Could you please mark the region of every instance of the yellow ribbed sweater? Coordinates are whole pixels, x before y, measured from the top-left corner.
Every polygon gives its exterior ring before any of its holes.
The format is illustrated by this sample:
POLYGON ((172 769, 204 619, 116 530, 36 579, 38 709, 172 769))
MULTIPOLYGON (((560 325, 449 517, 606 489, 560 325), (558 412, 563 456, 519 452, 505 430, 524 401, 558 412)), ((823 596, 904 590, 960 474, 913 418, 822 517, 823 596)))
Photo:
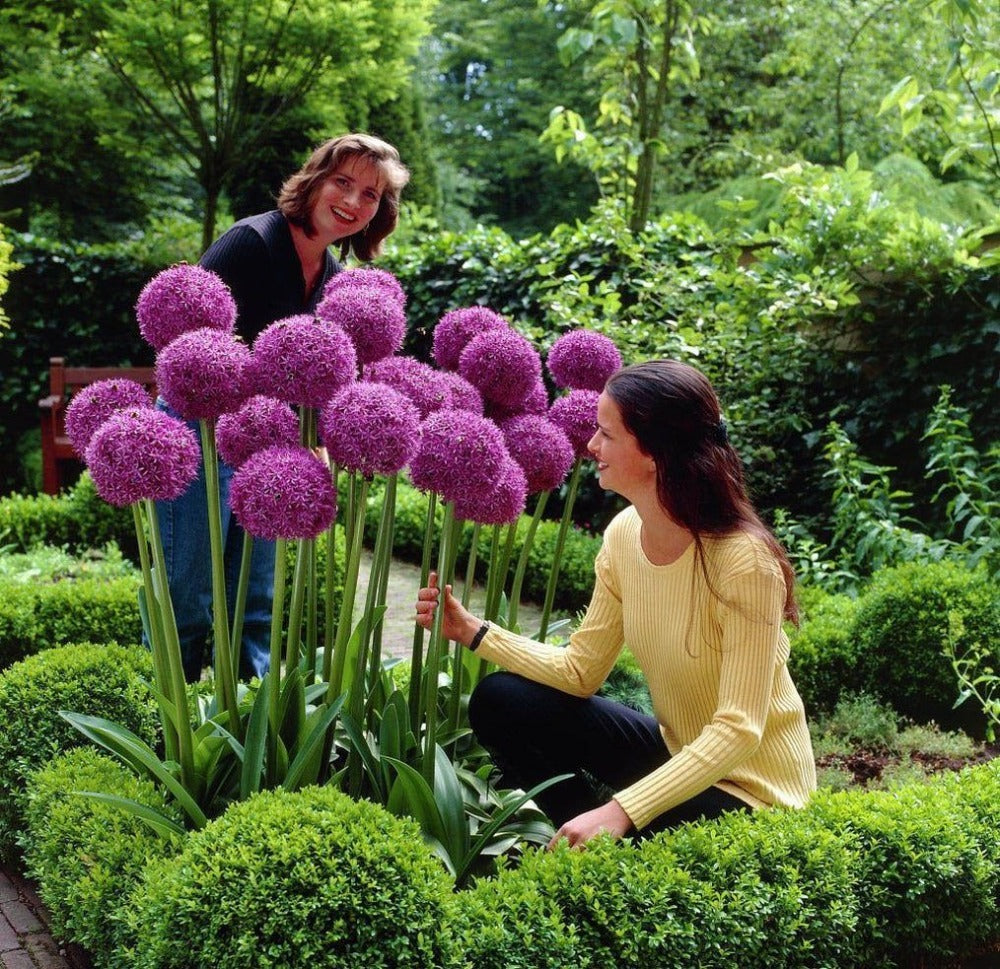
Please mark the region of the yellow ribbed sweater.
POLYGON ((577 696, 590 696, 602 685, 624 644, 632 651, 648 682, 655 715, 671 757, 667 763, 614 796, 637 828, 642 828, 660 814, 714 785, 755 807, 770 805, 802 807, 816 786, 815 767, 803 706, 786 667, 790 645, 781 625, 786 586, 779 566, 763 541, 744 532, 703 540, 708 583, 693 544, 671 565, 653 565, 641 550, 639 514, 631 506, 611 521, 595 563, 596 584, 586 616, 566 647, 541 644, 492 625, 476 653, 512 671, 577 696))

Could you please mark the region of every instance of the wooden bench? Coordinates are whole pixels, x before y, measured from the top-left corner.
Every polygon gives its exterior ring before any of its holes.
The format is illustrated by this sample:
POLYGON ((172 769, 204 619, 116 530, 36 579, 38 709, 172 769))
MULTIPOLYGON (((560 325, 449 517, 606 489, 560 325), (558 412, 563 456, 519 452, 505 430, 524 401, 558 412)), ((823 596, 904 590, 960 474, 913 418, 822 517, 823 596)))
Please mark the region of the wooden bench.
POLYGON ((50 394, 39 401, 41 423, 43 492, 57 495, 62 485, 62 471, 66 461, 81 461, 66 436, 64 421, 66 406, 74 394, 95 381, 107 379, 131 379, 143 385, 155 400, 156 392, 154 367, 67 367, 63 357, 52 357, 50 361, 50 394))

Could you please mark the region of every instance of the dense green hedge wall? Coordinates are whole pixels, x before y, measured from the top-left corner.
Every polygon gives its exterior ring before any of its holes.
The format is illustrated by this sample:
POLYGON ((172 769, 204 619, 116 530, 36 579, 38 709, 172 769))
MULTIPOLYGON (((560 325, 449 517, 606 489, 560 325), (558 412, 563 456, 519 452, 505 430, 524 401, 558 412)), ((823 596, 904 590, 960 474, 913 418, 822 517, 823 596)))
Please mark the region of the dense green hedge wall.
POLYGON ((85 643, 63 646, 31 656, 0 673, 0 858, 9 860, 16 856, 18 835, 24 827, 25 783, 29 774, 59 752, 88 744, 84 737, 58 714, 60 710, 103 716, 123 725, 154 746, 159 730, 153 697, 147 685, 153 676, 150 654, 142 648, 85 643))

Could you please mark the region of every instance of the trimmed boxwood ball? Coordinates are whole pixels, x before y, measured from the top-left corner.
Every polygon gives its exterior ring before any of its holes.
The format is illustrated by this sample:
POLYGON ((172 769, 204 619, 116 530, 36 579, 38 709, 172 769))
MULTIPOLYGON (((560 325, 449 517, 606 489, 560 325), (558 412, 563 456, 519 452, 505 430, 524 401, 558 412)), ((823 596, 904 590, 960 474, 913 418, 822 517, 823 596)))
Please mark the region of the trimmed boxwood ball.
POLYGON ((1000 661, 1000 596, 985 570, 971 571, 959 563, 944 561, 937 563, 911 563, 877 572, 859 604, 853 631, 858 657, 858 671, 865 689, 875 693, 903 715, 921 722, 933 719, 947 726, 975 727, 967 721, 975 712, 961 708, 957 715, 952 709, 959 692, 957 677, 943 649, 950 635, 956 637, 955 650, 961 656, 964 641, 977 640, 992 650, 1000 661))
POLYGON ((65 752, 31 775, 28 790, 25 871, 38 882, 39 894, 51 918, 54 936, 84 946, 97 964, 107 966, 118 947, 118 907, 141 878, 147 863, 179 852, 181 839, 160 837, 137 816, 117 806, 77 793, 82 791, 97 792, 136 801, 180 822, 180 811, 165 804, 163 791, 140 779, 120 762, 92 748, 84 747, 65 752))
POLYGON ((158 720, 152 695, 146 684, 152 680, 151 655, 140 647, 103 646, 87 643, 43 651, 9 667, 0 677, 0 858, 10 861, 18 855, 17 838, 24 825, 25 787, 27 776, 59 752, 86 744, 85 738, 58 714, 60 709, 104 717, 128 728, 155 747, 158 736, 158 720))
POLYGON ((441 932, 452 889, 450 877, 424 844, 416 822, 395 817, 371 802, 356 801, 331 787, 296 792, 265 792, 230 807, 222 816, 192 835, 178 857, 151 867, 131 910, 136 929, 135 969, 315 969, 318 965, 328 969, 417 969, 441 965, 441 932))

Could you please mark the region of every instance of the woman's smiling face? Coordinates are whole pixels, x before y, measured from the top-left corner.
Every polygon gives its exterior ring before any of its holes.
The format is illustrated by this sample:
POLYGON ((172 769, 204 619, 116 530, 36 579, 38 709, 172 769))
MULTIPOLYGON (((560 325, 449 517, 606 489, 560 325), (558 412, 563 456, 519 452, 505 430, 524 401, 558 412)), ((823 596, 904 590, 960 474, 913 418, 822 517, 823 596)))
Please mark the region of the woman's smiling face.
POLYGON ((596 460, 601 487, 616 492, 634 503, 637 497, 651 489, 655 494, 656 486, 656 468, 654 460, 642 451, 636 438, 625 426, 618 406, 606 392, 602 392, 598 398, 597 417, 598 429, 588 444, 588 449, 596 460))
POLYGON ((312 225, 318 237, 327 245, 361 231, 374 217, 381 201, 383 180, 376 164, 366 157, 354 156, 343 163, 325 180, 316 195, 311 214, 312 225))

